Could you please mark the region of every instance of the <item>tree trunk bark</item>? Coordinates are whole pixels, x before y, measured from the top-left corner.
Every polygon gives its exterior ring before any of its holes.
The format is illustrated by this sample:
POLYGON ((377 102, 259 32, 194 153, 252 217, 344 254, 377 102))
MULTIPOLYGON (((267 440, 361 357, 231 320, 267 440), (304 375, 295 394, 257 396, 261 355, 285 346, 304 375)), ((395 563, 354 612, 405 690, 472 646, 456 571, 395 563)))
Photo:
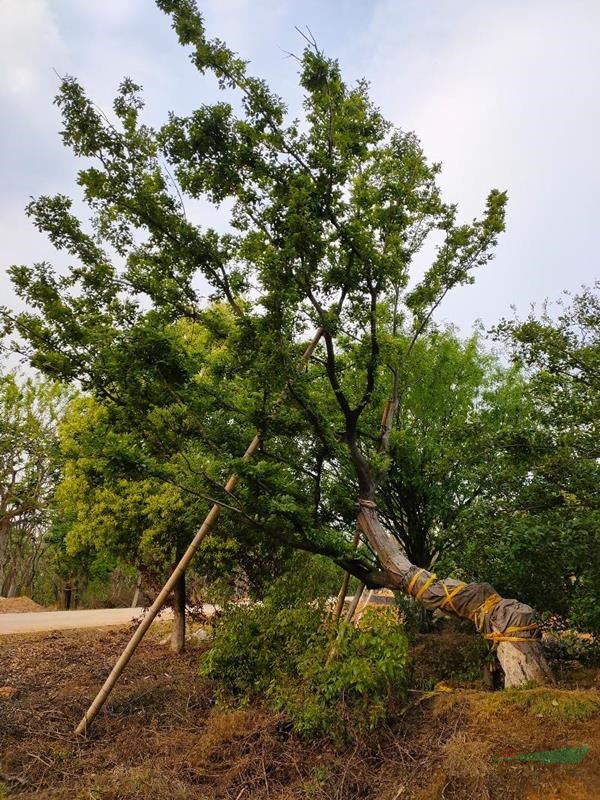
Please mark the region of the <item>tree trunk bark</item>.
POLYGON ((541 684, 553 682, 552 672, 544 656, 540 641, 532 638, 531 642, 519 642, 499 641, 497 655, 504 674, 504 688, 519 687, 528 683, 541 684))
POLYGON ((383 566, 386 584, 389 588, 402 590, 419 600, 429 609, 437 608, 455 616, 472 620, 480 633, 497 648, 497 655, 504 674, 506 688, 553 681, 552 674, 544 656, 538 630, 533 620, 534 612, 530 607, 515 600, 501 598, 489 584, 465 584, 453 579, 438 580, 434 573, 418 568, 407 559, 397 539, 386 530, 380 521, 373 501, 366 499, 360 501, 358 523, 383 566))
POLYGON ((12 572, 11 580, 6 596, 10 598, 13 598, 17 596, 17 578, 16 573, 17 571, 16 564, 12 572))
POLYGON ((8 519, 0 514, 0 596, 6 596, 6 592, 8 579, 8 570, 10 565, 8 536, 9 537, 10 524, 8 519))
POLYGON ((186 606, 186 592, 185 573, 182 573, 175 584, 173 593, 174 599, 173 610, 174 608, 174 616, 170 642, 170 649, 176 653, 180 653, 184 651, 185 647, 185 642, 186 622, 185 618, 186 606))

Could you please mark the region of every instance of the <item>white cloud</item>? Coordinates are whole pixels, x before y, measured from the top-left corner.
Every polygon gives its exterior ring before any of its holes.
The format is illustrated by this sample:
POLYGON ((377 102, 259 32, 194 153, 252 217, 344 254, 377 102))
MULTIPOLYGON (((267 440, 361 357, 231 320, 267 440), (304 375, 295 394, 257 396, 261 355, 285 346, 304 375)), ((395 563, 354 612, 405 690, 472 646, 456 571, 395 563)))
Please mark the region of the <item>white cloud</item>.
POLYGON ((78 17, 81 24, 88 26, 88 30, 95 31, 98 26, 115 28, 131 22, 149 6, 147 0, 105 0, 101 3, 96 0, 82 2, 82 0, 67 0, 67 12, 78 17))
POLYGON ((0 98, 6 98, 22 107, 30 106, 42 94, 55 77, 51 70, 52 59, 61 59, 64 53, 64 46, 54 17, 49 2, 45 0, 4 0, 0 5, 0 98))
MULTIPOLYGON (((596 142, 600 140, 600 50, 595 39, 600 26, 600 3, 595 0, 505 0, 498 2, 475 0, 375 0, 365 5, 353 0, 260 0, 201 0, 209 35, 219 37, 251 62, 251 73, 264 77, 296 107, 296 68, 278 48, 299 50, 303 46, 292 25, 307 23, 332 56, 339 55, 349 80, 363 74, 372 80, 373 95, 387 117, 419 134, 430 157, 444 162, 443 186, 448 199, 458 201, 466 218, 480 212, 490 187, 508 188, 510 198, 507 234, 501 240, 497 260, 479 276, 475 286, 451 294, 441 312, 467 329, 477 315, 492 323, 519 297, 522 305, 594 278, 600 165, 596 142)), ((0 101, 4 125, 0 132, 0 172, 3 178, 3 199, 0 205, 1 264, 52 256, 21 211, 31 193, 73 191, 76 163, 60 143, 58 110, 51 105, 58 81, 53 71, 75 74, 98 104, 109 111, 118 82, 126 74, 144 85, 150 123, 161 123, 169 107, 182 114, 216 96, 190 65, 165 17, 150 0, 0 0, 0 101)), ((214 222, 204 210, 202 220, 214 222)))
POLYGON ((597 270, 588 258, 595 246, 600 166, 596 143, 600 140, 600 110, 596 102, 600 89, 600 51, 597 45, 597 32, 600 28, 600 4, 593 2, 507 2, 503 3, 445 2, 434 4, 395 3, 388 0, 379 4, 366 38, 373 44, 366 69, 385 114, 404 127, 417 131, 430 158, 444 162, 442 184, 449 200, 457 200, 467 219, 481 211, 488 189, 495 187, 509 190, 507 232, 501 239, 496 262, 479 276, 475 286, 452 294, 442 312, 467 327, 477 315, 492 323, 516 301, 523 309, 530 301, 557 296, 563 288, 591 282, 597 270))
POLYGON ((224 40, 230 48, 238 52, 242 58, 247 58, 249 52, 263 50, 270 47, 276 50, 276 43, 273 39, 275 32, 279 30, 289 8, 289 3, 285 0, 263 0, 259 4, 253 0, 208 0, 199 4, 207 26, 207 32, 210 38, 218 38, 224 40))

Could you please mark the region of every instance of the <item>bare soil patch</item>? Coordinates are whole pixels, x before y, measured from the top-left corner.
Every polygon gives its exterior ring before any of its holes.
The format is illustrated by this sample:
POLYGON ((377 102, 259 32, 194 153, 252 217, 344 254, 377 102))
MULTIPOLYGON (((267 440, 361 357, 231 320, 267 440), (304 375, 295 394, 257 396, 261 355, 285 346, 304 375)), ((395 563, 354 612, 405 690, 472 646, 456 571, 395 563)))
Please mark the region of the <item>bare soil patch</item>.
MULTIPOLYGON (((410 704, 387 729, 336 744, 328 741, 306 742, 291 734, 285 719, 261 707, 226 708, 216 702, 214 687, 197 673, 198 655, 205 642, 179 657, 157 643, 164 633, 159 629, 142 644, 86 741, 76 739, 72 731, 128 638, 127 628, 4 636, 0 661, 0 685, 12 690, 0 698, 0 796, 49 800, 165 800, 357 800, 528 800, 568 798, 596 800, 600 795, 600 694, 595 688, 566 686, 549 689, 489 694, 475 688, 445 686, 428 693, 412 691, 410 704), (591 747, 586 759, 579 765, 541 764, 497 761, 506 753, 522 753, 581 745, 591 747)), ((419 641, 421 659, 427 642, 419 641)))
POLYGON ((0 614, 5 613, 17 613, 40 612, 48 610, 37 603, 27 596, 21 596, 12 598, 4 597, 0 597, 0 614))

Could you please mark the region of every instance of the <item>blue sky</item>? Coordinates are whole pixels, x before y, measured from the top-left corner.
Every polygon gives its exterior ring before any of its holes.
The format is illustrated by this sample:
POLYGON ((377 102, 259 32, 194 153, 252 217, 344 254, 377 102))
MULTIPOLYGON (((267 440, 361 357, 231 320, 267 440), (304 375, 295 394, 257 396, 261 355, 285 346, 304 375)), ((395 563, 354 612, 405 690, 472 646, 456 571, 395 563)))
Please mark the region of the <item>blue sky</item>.
MULTIPOLYGON (((445 164, 441 182, 447 200, 457 202, 465 219, 480 213, 490 187, 509 190, 508 227, 492 264, 479 274, 475 285, 457 290, 444 301, 437 318, 458 324, 465 334, 479 318, 487 327, 511 312, 511 303, 524 315, 530 305, 593 281, 599 274, 596 255, 600 214, 600 49, 596 40, 600 29, 600 2, 593 0, 357 0, 199 0, 211 35, 220 37, 252 63, 252 73, 265 77, 295 110, 299 107, 295 62, 284 51, 301 52, 303 42, 293 27, 308 25, 322 48, 339 59, 348 82, 366 76, 385 116, 404 129, 417 131, 430 158, 445 164)), ((169 20, 148 0, 0 0, 0 291, 3 303, 15 304, 5 266, 41 260, 60 261, 22 213, 29 196, 57 192, 72 194, 78 164, 60 142, 58 113, 52 102, 59 81, 54 71, 76 75, 99 106, 109 110, 118 83, 126 74, 144 86, 148 122, 159 125, 171 109, 182 114, 216 97, 215 89, 195 72, 171 30, 169 20)), ((217 222, 215 214, 203 212, 199 221, 217 222)))

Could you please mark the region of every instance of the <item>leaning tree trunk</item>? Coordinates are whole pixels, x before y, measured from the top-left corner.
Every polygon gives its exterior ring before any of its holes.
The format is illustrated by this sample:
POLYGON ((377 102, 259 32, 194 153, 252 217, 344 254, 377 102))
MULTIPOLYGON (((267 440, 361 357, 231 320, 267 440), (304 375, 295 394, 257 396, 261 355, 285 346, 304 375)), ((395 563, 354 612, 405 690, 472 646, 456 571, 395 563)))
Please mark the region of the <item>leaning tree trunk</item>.
POLYGON ((186 590, 185 573, 182 573, 175 584, 173 593, 174 599, 173 607, 174 611, 174 616, 170 642, 170 649, 176 653, 180 653, 184 651, 185 647, 186 619, 186 590))
POLYGON ((375 503, 370 500, 359 500, 358 523, 373 550, 377 553, 385 572, 385 579, 387 587, 405 591, 430 609, 438 609, 458 617, 471 619, 480 633, 497 647, 497 656, 504 673, 506 687, 522 686, 527 683, 542 683, 554 680, 543 653, 539 631, 534 621, 534 613, 531 607, 513 599, 503 599, 487 583, 474 583, 466 584, 453 579, 438 580, 435 574, 415 566, 407 559, 398 542, 384 527, 379 519, 375 503))

